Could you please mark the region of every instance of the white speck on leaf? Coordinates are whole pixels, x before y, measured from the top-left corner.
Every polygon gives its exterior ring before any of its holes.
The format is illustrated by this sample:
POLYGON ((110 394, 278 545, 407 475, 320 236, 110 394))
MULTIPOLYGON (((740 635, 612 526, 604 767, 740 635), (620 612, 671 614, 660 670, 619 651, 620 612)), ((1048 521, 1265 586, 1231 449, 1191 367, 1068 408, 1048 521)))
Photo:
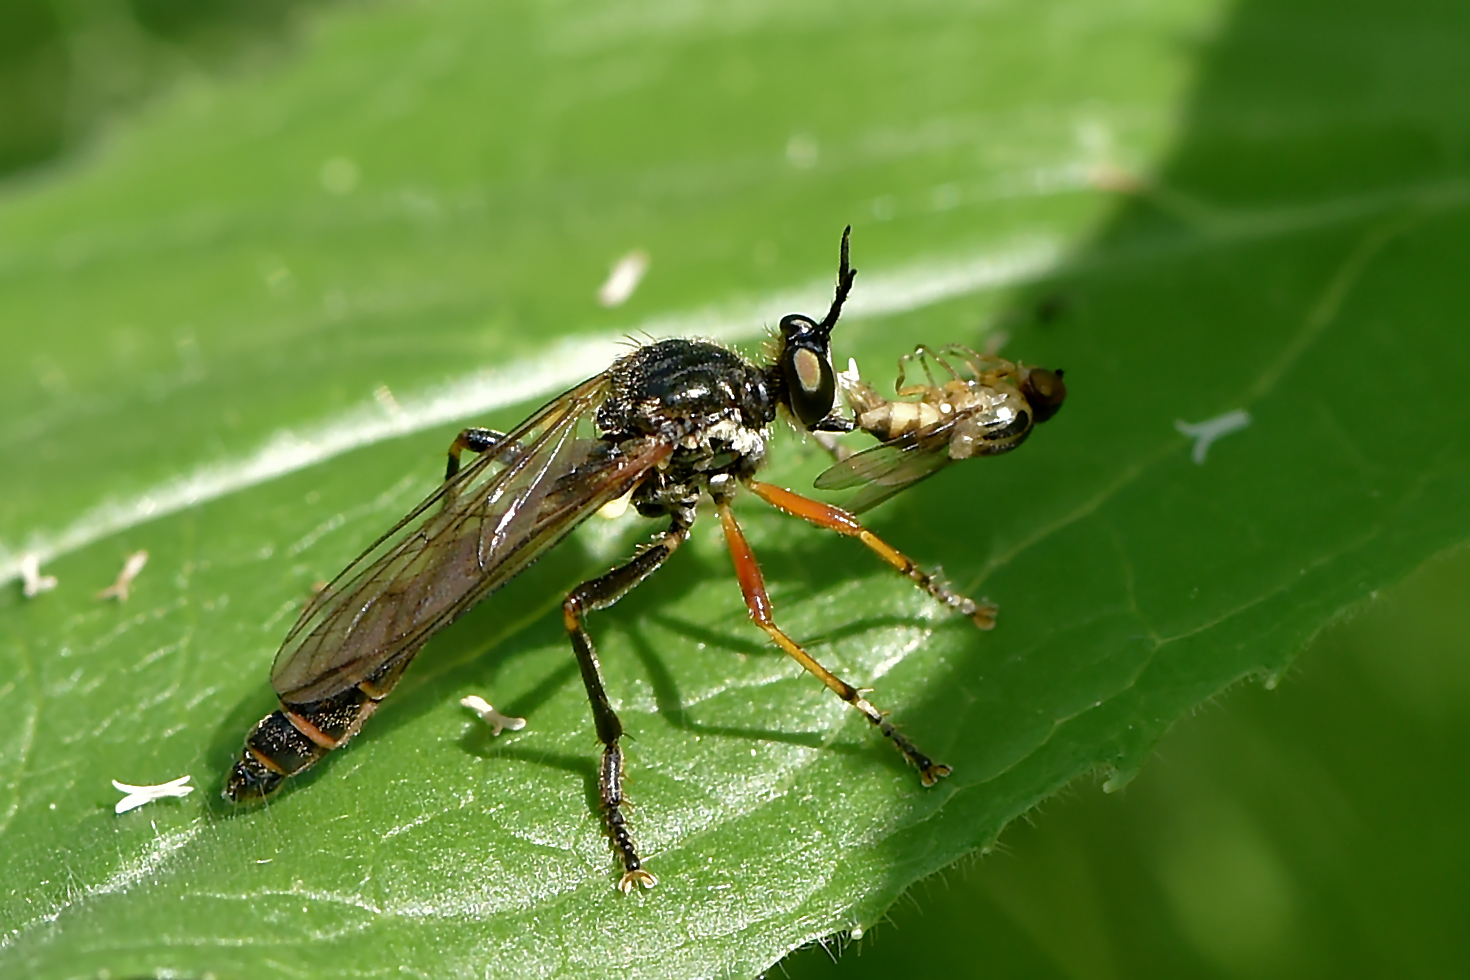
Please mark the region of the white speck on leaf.
POLYGON ((1251 425, 1251 415, 1243 409, 1239 409, 1198 423, 1187 423, 1182 420, 1176 420, 1175 427, 1177 431, 1195 440, 1190 456, 1196 465, 1203 465, 1210 447, 1217 439, 1251 425))
POLYGON ((404 415, 404 411, 395 398, 390 388, 386 385, 381 385, 372 392, 375 399, 391 417, 399 417, 404 415))
POLYGON ((505 729, 516 731, 523 729, 527 723, 526 719, 506 716, 498 712, 493 706, 477 695, 466 696, 460 701, 461 705, 477 713, 481 719, 492 727, 492 734, 497 736, 505 729))
POLYGON ((118 791, 127 795, 115 805, 115 813, 121 814, 159 799, 171 797, 184 797, 193 792, 194 787, 187 785, 191 777, 186 775, 162 784, 140 786, 126 784, 113 779, 112 784, 118 791))
POLYGON ((604 307, 610 308, 622 305, 630 298, 646 273, 649 263, 649 255, 641 250, 635 250, 625 255, 614 264, 609 273, 608 277, 600 287, 597 294, 598 301, 604 307))
POLYGON ((19 569, 21 573, 23 593, 26 598, 32 598, 41 593, 55 588, 58 583, 56 576, 41 576, 40 571, 40 557, 33 553, 28 553, 21 557, 19 569))
POLYGON ((115 598, 120 602, 127 601, 131 584, 146 564, 149 556, 147 550, 140 550, 129 555, 125 562, 124 567, 113 584, 97 593, 96 598, 100 600, 115 598))

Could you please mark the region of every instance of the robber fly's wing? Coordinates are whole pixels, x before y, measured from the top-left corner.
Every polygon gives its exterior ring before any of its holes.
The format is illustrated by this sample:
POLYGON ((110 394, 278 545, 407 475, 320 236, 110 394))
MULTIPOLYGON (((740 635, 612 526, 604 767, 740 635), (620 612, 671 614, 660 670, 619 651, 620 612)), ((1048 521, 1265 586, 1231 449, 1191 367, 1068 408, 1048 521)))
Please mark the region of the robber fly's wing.
POLYGON ((857 453, 835 464, 817 477, 813 486, 826 490, 841 490, 859 487, 859 491, 843 503, 844 508, 854 513, 860 513, 881 503, 911 485, 935 473, 951 461, 946 450, 949 440, 926 438, 922 442, 910 436, 901 436, 857 453))
POLYGON ((271 682, 277 693, 288 703, 308 703, 341 691, 413 655, 433 633, 521 571, 603 505, 629 492, 654 465, 671 455, 673 445, 650 438, 629 453, 612 453, 599 441, 578 437, 579 424, 595 410, 607 390, 605 376, 597 377, 555 399, 443 485, 355 561, 310 602, 287 637, 272 669, 271 682))

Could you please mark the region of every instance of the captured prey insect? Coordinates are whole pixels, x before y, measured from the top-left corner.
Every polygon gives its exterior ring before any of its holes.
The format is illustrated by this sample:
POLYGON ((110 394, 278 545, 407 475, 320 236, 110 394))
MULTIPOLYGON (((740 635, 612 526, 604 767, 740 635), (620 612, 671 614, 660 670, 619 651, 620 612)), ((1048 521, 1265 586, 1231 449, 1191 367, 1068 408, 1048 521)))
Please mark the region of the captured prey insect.
POLYGON ((589 613, 612 605, 665 562, 688 537, 701 497, 712 497, 751 618, 778 646, 870 721, 932 785, 951 771, 922 752, 852 685, 827 670, 775 624, 763 576, 730 506, 740 485, 784 512, 857 539, 943 604, 969 614, 975 608, 839 509, 754 479, 766 458, 771 427, 781 413, 808 432, 849 432, 854 425, 835 411, 837 385, 829 339, 854 282, 848 247, 849 230, 842 237, 835 299, 821 322, 797 313, 781 319, 772 363, 758 365, 712 342, 670 339, 634 349, 605 371, 549 402, 508 433, 466 428, 450 446, 445 482, 314 597, 290 631, 270 673, 281 706, 251 729, 223 792, 235 802, 262 797, 354 736, 430 636, 519 573, 603 506, 628 496, 640 515, 667 520, 667 529, 630 561, 578 586, 564 599, 563 616, 603 748, 598 775, 601 818, 623 872, 618 888, 652 887, 657 879, 644 867, 624 812, 622 727, 604 688, 597 653, 583 622, 589 613), (479 457, 461 469, 460 456, 466 449, 479 457))
POLYGON ((841 377, 845 396, 856 418, 856 427, 880 440, 880 444, 847 456, 818 476, 815 487, 837 490, 861 487, 844 505, 852 514, 865 511, 955 461, 1004 453, 1016 448, 1028 437, 1036 424, 1054 417, 1067 395, 1062 371, 1032 367, 977 352, 960 344, 949 344, 936 351, 922 344, 901 359, 895 388, 900 400, 889 400, 856 375, 855 367, 841 377), (908 374, 916 361, 927 383, 910 383, 908 374), (935 365, 943 375, 936 378, 935 365))

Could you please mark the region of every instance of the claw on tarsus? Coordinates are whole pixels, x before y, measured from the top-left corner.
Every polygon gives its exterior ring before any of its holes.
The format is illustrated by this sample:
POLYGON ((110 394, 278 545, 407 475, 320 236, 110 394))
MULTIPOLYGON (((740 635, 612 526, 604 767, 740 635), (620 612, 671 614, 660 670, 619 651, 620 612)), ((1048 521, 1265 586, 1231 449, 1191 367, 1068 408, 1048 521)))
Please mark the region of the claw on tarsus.
POLYGON ((998 613, 998 607, 987 600, 981 600, 970 617, 978 628, 988 631, 995 627, 998 613))
POLYGON ((932 764, 921 771, 920 778, 923 785, 927 787, 935 785, 939 779, 949 776, 952 771, 951 767, 941 764, 932 764))
POLYGON ((620 879, 617 887, 625 895, 632 893, 636 886, 640 885, 646 889, 650 889, 657 885, 657 879, 653 874, 642 868, 638 868, 626 872, 620 879))

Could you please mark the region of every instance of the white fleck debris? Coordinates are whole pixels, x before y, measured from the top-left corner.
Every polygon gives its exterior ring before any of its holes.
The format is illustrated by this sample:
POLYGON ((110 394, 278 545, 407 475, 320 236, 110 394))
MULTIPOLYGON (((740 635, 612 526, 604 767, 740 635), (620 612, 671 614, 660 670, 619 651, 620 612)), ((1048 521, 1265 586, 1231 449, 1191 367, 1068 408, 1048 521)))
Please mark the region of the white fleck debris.
POLYGON ((497 736, 505 729, 516 731, 523 729, 527 723, 526 719, 502 715, 491 705, 479 696, 473 695, 461 699, 461 705, 477 713, 481 719, 492 727, 492 734, 497 736))
POLYGON ((1176 420, 1175 427, 1177 431, 1195 440, 1191 455, 1193 462, 1198 465, 1203 465, 1209 449, 1213 442, 1231 433, 1244 428, 1251 424, 1252 419, 1248 412, 1240 409, 1197 423, 1187 423, 1182 420, 1176 420))
POLYGON ((149 556, 147 550, 141 550, 129 555, 126 560, 124 567, 113 584, 97 593, 96 598, 100 600, 115 598, 120 602, 128 600, 130 585, 146 564, 149 556))
POLYGON ((374 399, 387 411, 390 416, 398 417, 405 414, 390 389, 387 385, 381 385, 373 391, 374 399))
POLYGON ((28 553, 22 556, 19 569, 21 573, 23 585, 23 593, 26 598, 32 598, 41 593, 54 589, 59 582, 55 576, 41 576, 40 571, 40 556, 34 553, 28 553))
POLYGON ((159 799, 171 797, 184 797, 193 792, 194 787, 187 785, 191 777, 186 775, 162 784, 138 786, 123 783, 112 779, 113 786, 119 791, 127 795, 115 805, 115 813, 120 814, 159 799))
POLYGON ((604 307, 610 308, 622 305, 630 298, 640 283, 646 272, 649 264, 649 255, 641 250, 634 250, 621 258, 613 265, 606 280, 600 287, 597 294, 598 301, 604 307))

